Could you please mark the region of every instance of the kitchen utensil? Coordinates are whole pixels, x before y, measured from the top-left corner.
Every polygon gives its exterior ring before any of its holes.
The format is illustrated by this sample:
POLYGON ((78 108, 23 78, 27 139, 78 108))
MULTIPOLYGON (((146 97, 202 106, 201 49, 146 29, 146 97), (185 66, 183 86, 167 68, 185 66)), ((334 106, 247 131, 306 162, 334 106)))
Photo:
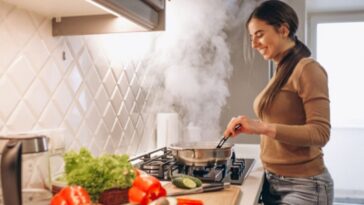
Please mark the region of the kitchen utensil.
POLYGON ((185 165, 194 166, 203 166, 219 164, 223 164, 231 157, 233 144, 226 143, 220 148, 216 148, 216 142, 214 141, 212 142, 202 142, 184 143, 172 144, 169 148, 172 154, 176 159, 179 162, 185 165))
POLYGON ((197 188, 192 189, 180 190, 175 191, 171 191, 167 193, 167 196, 178 196, 182 195, 195 194, 200 193, 217 191, 222 190, 225 188, 229 187, 231 185, 228 183, 224 183, 220 182, 222 183, 218 183, 206 184, 201 186, 197 188))
MULTIPOLYGON (((225 136, 221 139, 216 148, 221 148, 226 141, 232 136, 230 135, 226 137, 225 136)), ((239 128, 240 130, 241 124, 237 124, 234 129, 234 131, 237 131, 239 128)))
POLYGON ((50 173, 48 147, 48 142, 46 136, 39 136, 19 135, 17 136, 0 136, 1 166, 1 173, 0 181, 2 189, 0 192, 0 201, 2 201, 4 205, 42 205, 48 204, 51 197, 50 188, 50 173))

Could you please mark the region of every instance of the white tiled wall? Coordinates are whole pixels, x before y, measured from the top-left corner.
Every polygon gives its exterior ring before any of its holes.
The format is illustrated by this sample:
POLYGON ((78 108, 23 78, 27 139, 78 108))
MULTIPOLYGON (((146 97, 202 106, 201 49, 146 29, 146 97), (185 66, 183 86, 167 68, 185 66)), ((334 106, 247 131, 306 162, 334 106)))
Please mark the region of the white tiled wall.
POLYGON ((111 65, 111 59, 104 50, 103 45, 97 42, 98 36, 51 37, 51 20, 32 12, 17 8, 0 0, 0 135, 23 132, 34 132, 46 130, 50 135, 64 138, 66 150, 71 149, 77 149, 83 146, 90 148, 95 155, 106 152, 117 153, 127 153, 131 155, 154 147, 153 129, 148 129, 148 133, 142 130, 149 124, 153 126, 154 116, 141 114, 149 97, 148 92, 140 87, 143 71, 142 64, 138 62, 129 62, 126 66, 120 65, 111 65))

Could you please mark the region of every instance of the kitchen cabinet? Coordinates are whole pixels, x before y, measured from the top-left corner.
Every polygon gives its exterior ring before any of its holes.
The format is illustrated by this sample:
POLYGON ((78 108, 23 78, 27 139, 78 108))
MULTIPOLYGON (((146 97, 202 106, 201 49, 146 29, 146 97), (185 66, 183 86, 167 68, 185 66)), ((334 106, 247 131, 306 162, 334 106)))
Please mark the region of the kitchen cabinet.
POLYGON ((101 34, 108 33, 152 31, 164 30, 165 18, 165 0, 61 0, 3 0, 16 6, 39 14, 52 19, 52 32, 53 36, 66 35, 101 34))

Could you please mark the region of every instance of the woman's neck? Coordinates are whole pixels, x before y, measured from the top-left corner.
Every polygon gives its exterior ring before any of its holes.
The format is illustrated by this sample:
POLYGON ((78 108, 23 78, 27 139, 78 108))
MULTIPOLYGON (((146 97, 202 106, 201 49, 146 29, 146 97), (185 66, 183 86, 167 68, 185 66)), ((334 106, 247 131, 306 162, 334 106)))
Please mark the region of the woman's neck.
POLYGON ((279 55, 278 55, 274 58, 272 59, 275 64, 278 65, 279 63, 283 58, 283 57, 287 55, 288 52, 289 54, 289 51, 297 44, 293 41, 290 41, 286 43, 279 55))

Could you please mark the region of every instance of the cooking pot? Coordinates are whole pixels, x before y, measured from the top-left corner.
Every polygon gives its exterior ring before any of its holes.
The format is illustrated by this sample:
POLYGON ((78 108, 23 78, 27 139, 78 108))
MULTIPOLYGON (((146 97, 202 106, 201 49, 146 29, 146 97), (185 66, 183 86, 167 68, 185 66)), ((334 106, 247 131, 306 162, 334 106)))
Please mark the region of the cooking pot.
POLYGON ((216 148, 217 142, 203 142, 183 143, 173 144, 168 148, 172 151, 172 155, 176 158, 177 161, 185 165, 194 166, 205 166, 219 164, 224 164, 231 157, 233 144, 226 143, 220 148, 216 148))

